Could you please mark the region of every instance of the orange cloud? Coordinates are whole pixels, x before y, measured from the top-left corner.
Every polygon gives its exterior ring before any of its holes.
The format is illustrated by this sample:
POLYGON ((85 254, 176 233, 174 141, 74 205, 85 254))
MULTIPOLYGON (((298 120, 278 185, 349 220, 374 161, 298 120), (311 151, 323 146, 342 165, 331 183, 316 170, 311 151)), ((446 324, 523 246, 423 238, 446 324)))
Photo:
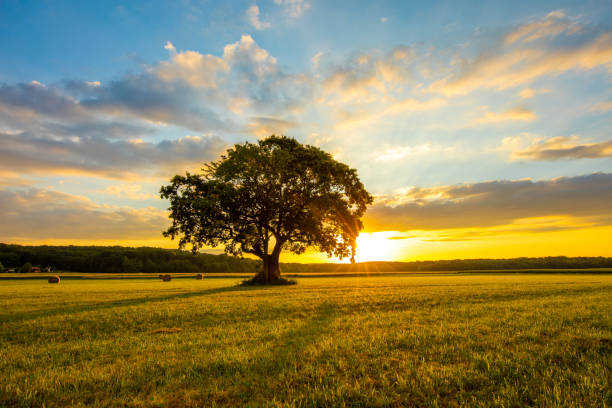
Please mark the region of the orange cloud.
POLYGON ((531 121, 536 119, 536 115, 532 111, 527 108, 523 106, 517 106, 498 113, 496 112, 489 112, 485 113, 482 117, 476 120, 475 123, 496 123, 512 121, 531 121))
POLYGON ((504 42, 509 45, 519 42, 527 43, 544 37, 554 37, 564 32, 571 33, 576 32, 579 28, 579 26, 564 19, 566 17, 564 11, 558 10, 549 13, 544 19, 525 24, 510 33, 504 38, 504 42))
POLYGON ((606 112, 612 110, 612 101, 603 101, 598 103, 591 109, 594 111, 602 111, 606 112))
POLYGON ((516 159, 545 160, 576 159, 612 157, 612 140, 600 143, 584 144, 578 144, 578 137, 569 137, 561 136, 551 138, 544 141, 535 143, 523 150, 513 152, 511 158, 516 159))
POLYGON ((293 122, 276 118, 264 117, 255 117, 249 122, 247 132, 248 132, 254 135, 258 138, 264 138, 273 134, 280 135, 286 135, 289 129, 297 126, 297 124, 293 122))

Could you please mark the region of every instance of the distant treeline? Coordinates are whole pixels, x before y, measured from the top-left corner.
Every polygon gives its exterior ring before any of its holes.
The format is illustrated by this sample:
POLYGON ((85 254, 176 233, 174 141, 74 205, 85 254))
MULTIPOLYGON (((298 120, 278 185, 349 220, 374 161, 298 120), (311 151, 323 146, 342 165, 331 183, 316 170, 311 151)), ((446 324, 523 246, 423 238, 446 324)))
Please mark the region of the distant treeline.
POLYGON ((136 248, 116 246, 112 247, 92 246, 27 246, 0 244, 0 263, 6 268, 20 268, 26 263, 43 268, 51 267, 56 270, 92 273, 188 273, 213 272, 255 272, 260 262, 250 259, 241 259, 236 257, 224 255, 200 254, 194 255, 190 252, 177 250, 144 247, 136 248))
POLYGON ((523 258, 499 259, 465 259, 405 262, 368 262, 352 264, 302 264, 294 263, 282 265, 281 272, 390 272, 413 271, 452 271, 485 270, 537 269, 575 269, 598 268, 612 268, 612 257, 568 257, 560 256, 558 257, 523 258))
MULTIPOLYGON (((0 264, 5 268, 18 269, 27 263, 42 269, 49 267, 58 270, 91 273, 193 273, 220 272, 230 273, 239 272, 255 273, 262 266, 260 261, 251 259, 201 253, 195 255, 186 251, 144 247, 136 248, 115 246, 111 247, 93 246, 25 246, 6 244, 0 244, 0 264)), ((564 257, 555 257, 498 259, 470 259, 403 262, 370 262, 350 264, 321 263, 317 264, 281 263, 281 273, 310 272, 314 273, 353 272, 358 273, 375 272, 430 271, 500 270, 517 269, 567 269, 612 268, 612 257, 564 257)))

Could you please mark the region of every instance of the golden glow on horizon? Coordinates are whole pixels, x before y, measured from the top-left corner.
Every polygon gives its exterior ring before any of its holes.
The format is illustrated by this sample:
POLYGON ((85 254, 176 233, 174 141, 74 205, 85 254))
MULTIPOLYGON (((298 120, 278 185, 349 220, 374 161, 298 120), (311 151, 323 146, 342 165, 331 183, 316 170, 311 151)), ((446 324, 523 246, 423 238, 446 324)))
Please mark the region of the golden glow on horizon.
MULTIPOLYGON (((365 232, 360 233, 357 239, 357 249, 355 257, 355 262, 386 261, 393 261, 401 254, 401 250, 406 249, 404 245, 398 245, 397 241, 390 238, 399 234, 392 231, 382 231, 384 232, 363 233, 365 232)), ((347 262, 349 260, 343 260, 347 262)))
MULTIPOLYGON (((612 247, 609 239, 612 235, 612 226, 595 227, 558 221, 556 230, 552 228, 551 223, 543 217, 538 219, 529 219, 529 224, 524 220, 514 225, 486 228, 471 228, 429 231, 412 231, 404 233, 389 231, 361 233, 357 240, 356 262, 383 261, 406 261, 451 259, 562 256, 612 256, 612 247), (521 231, 519 227, 542 228, 545 224, 549 231, 543 230, 537 232, 521 231), (563 222, 567 228, 563 229, 563 222)), ((5 242, 23 245, 91 245, 112 246, 116 245, 134 247, 146 246, 177 249, 177 241, 161 238, 139 240, 88 240, 84 239, 12 240, 5 242)), ((328 262, 348 262, 348 259, 328 258, 325 254, 309 251, 301 255, 295 255, 285 251, 281 255, 281 262, 317 263, 328 262)), ((218 250, 212 253, 222 253, 222 247, 218 250)))
MULTIPOLYGON (((593 227, 589 225, 572 224, 568 221, 556 223, 556 229, 543 217, 538 219, 531 219, 528 225, 525 219, 514 225, 485 228, 470 228, 428 231, 411 231, 404 233, 389 231, 370 233, 361 233, 358 242, 356 262, 379 261, 404 261, 481 258, 502 258, 560 256, 612 256, 612 247, 609 243, 609 238, 612 234, 612 226, 593 227), (536 232, 524 230, 529 227, 540 230, 536 232)), ((281 261, 288 262, 318 263, 323 262, 348 262, 347 259, 340 260, 315 252, 308 252, 299 256, 287 253, 281 254, 281 261)))

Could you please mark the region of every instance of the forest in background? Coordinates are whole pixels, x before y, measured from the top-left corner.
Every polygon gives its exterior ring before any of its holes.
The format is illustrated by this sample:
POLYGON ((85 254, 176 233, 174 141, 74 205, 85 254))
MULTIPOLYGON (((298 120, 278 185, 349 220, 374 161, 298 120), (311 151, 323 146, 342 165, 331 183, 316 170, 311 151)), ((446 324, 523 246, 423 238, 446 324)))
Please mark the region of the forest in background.
MULTIPOLYGON (((145 247, 138 248, 115 246, 25 246, 10 244, 0 244, 0 268, 20 270, 25 263, 43 269, 50 267, 54 270, 94 273, 218 273, 256 272, 261 265, 261 261, 253 259, 203 253, 193 254, 187 251, 145 247)), ((412 271, 456 271, 479 270, 534 269, 567 269, 612 268, 612 257, 570 257, 558 256, 553 257, 497 259, 466 259, 402 262, 369 262, 352 264, 330 263, 305 264, 299 263, 281 263, 281 273, 308 272, 318 273, 329 272, 389 272, 412 271)))
POLYGON ((110 247, 100 246, 25 246, 9 244, 0 244, 0 263, 6 268, 20 268, 27 263, 44 269, 50 267, 54 270, 71 271, 89 273, 190 273, 213 272, 255 272, 260 262, 255 260, 224 255, 217 255, 201 253, 195 255, 187 251, 145 247, 138 248, 115 246, 110 247))

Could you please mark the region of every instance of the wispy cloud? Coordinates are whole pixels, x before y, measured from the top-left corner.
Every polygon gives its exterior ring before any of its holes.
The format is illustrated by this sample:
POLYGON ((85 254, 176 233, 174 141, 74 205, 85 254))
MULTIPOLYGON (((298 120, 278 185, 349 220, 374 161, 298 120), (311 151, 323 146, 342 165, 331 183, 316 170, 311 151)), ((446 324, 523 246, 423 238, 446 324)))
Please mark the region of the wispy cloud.
POLYGON ((519 27, 504 37, 504 42, 509 45, 517 43, 526 43, 534 41, 544 37, 553 38, 564 32, 570 34, 577 32, 581 27, 577 24, 567 20, 564 10, 556 10, 547 14, 545 18, 525 24, 519 27))
POLYGON ((545 161, 549 161, 565 159, 576 159, 612 157, 612 140, 598 143, 580 143, 577 137, 559 136, 535 143, 525 149, 512 152, 512 158, 517 159, 524 159, 545 161))
POLYGON ((144 200, 157 199, 160 197, 158 195, 147 193, 142 192, 142 185, 138 184, 131 184, 121 183, 123 184, 112 185, 100 191, 113 196, 120 197, 125 197, 131 200, 144 200))
POLYGON ((252 26, 257 30, 264 30, 271 27, 271 24, 268 22, 261 21, 259 17, 260 11, 258 5, 251 5, 245 12, 252 26))
POLYGON ((484 88, 502 90, 523 85, 545 75, 556 75, 571 70, 587 70, 599 67, 609 68, 612 61, 612 33, 586 30, 560 12, 552 12, 542 19, 522 25, 506 35, 503 41, 483 53, 477 58, 458 65, 459 70, 445 78, 434 81, 429 88, 430 91, 451 95, 460 95, 484 88), (551 41, 562 34, 572 38, 572 41, 551 41))
POLYGON ((393 161, 401 160, 406 158, 410 156, 424 154, 429 153, 435 150, 434 146, 428 142, 423 144, 414 146, 402 146, 388 147, 380 152, 376 153, 376 161, 386 162, 393 161))
POLYGON ((301 16, 304 12, 310 8, 310 3, 304 0, 274 0, 275 3, 283 7, 286 14, 292 18, 296 18, 301 16))
POLYGON ((517 95, 518 96, 522 99, 529 99, 539 94, 543 94, 551 92, 549 91, 551 90, 545 88, 543 89, 538 89, 538 90, 530 88, 525 88, 518 92, 517 95))
POLYGON ((530 121, 536 119, 536 115, 532 111, 527 108, 523 106, 517 106, 501 112, 487 112, 481 117, 476 120, 475 123, 481 123, 479 124, 490 123, 496 123, 512 121, 523 121, 521 122, 530 121))
POLYGON ((597 111, 606 112, 612 110, 612 101, 602 101, 593 106, 592 111, 597 111))
MULTIPOLYGON (((544 76, 553 81, 560 73, 598 68, 608 73, 612 62, 612 32, 578 24, 577 19, 558 10, 490 39, 494 46, 482 48, 484 42, 472 44, 476 57, 469 58, 463 50, 413 44, 341 54, 333 52, 316 53, 311 66, 302 72, 293 72, 247 34, 225 45, 222 52, 215 54, 183 49, 169 41, 163 46, 168 52, 166 59, 144 66, 141 70, 106 81, 70 79, 52 84, 35 82, 0 85, 0 172, 22 166, 24 173, 83 173, 112 178, 134 177, 180 166, 190 166, 216 156, 230 140, 264 136, 271 133, 290 133, 304 140, 312 134, 331 151, 338 154, 350 150, 366 156, 354 147, 370 133, 380 135, 383 130, 406 132, 404 139, 382 139, 369 150, 370 161, 399 161, 414 154, 423 154, 438 143, 434 137, 411 138, 413 134, 437 127, 451 129, 459 111, 474 119, 469 125, 495 124, 539 126, 544 120, 535 96, 554 88, 549 83, 531 83, 544 76), (477 106, 488 104, 499 106, 499 98, 522 98, 518 105, 510 101, 505 107, 482 111, 477 106), (460 101, 454 96, 475 91, 474 98, 460 101), (514 88, 501 97, 496 91, 514 88)), ((549 160, 553 157, 600 157, 608 155, 607 141, 592 144, 575 142, 561 147, 545 144, 514 148, 515 157, 533 160, 549 160)), ((276 1, 289 15, 297 18, 311 7, 306 1, 276 1)), ((592 108, 599 112, 608 112, 610 102, 602 102, 592 108)), ((251 13, 262 24, 259 8, 250 7, 251 13)))

